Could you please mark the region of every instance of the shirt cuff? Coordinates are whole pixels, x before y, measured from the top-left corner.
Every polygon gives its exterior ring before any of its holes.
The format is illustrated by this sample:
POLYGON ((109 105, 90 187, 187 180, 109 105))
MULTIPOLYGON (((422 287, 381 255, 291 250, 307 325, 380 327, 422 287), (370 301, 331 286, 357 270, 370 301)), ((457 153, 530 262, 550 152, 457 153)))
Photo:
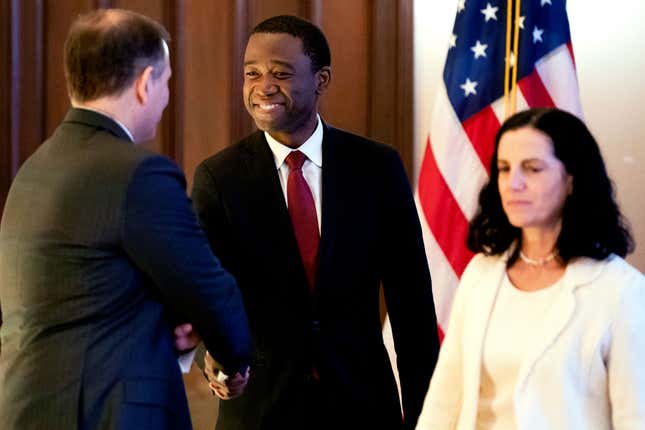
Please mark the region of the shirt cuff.
POLYGON ((178 359, 178 363, 183 374, 189 373, 193 363, 196 352, 196 347, 190 351, 179 356, 178 359))

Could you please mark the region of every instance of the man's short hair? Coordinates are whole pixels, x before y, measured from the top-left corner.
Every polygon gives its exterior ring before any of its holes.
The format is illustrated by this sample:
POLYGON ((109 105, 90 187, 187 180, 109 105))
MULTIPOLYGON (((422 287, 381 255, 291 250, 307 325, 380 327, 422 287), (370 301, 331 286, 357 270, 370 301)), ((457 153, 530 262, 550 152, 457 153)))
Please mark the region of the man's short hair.
POLYGON ((322 31, 316 26, 310 22, 299 17, 288 15, 280 15, 265 20, 256 25, 251 34, 262 33, 284 33, 299 38, 302 42, 304 54, 310 58, 313 72, 317 72, 323 67, 331 65, 331 55, 328 43, 322 31))
POLYGON ((80 16, 73 23, 68 34, 64 50, 65 75, 69 94, 75 101, 89 101, 105 96, 117 95, 127 88, 146 67, 153 66, 152 78, 157 78, 163 73, 165 52, 164 43, 170 42, 170 35, 164 27, 152 19, 134 12, 118 9, 99 9, 80 16))

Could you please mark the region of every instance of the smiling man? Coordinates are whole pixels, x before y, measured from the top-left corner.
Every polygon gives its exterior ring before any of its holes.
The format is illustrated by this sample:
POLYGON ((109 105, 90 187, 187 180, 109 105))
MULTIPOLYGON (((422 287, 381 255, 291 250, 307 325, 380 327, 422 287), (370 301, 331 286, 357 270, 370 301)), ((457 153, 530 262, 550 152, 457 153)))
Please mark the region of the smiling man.
MULTIPOLYGON (((400 158, 392 148, 335 128, 321 120, 318 110, 320 97, 326 92, 332 77, 330 51, 322 31, 310 23, 294 16, 276 16, 257 25, 249 38, 244 58, 244 103, 259 130, 200 164, 196 172, 193 193, 194 205, 214 251, 238 281, 249 317, 256 350, 245 395, 221 402, 217 430, 305 429, 414 428, 439 350, 430 279, 415 206, 400 158), (382 337, 379 309, 379 285, 383 287, 391 318, 402 386, 403 420, 396 385, 382 337)), ((212 360, 206 359, 212 389, 225 400, 228 396, 217 379, 222 376, 212 360)))

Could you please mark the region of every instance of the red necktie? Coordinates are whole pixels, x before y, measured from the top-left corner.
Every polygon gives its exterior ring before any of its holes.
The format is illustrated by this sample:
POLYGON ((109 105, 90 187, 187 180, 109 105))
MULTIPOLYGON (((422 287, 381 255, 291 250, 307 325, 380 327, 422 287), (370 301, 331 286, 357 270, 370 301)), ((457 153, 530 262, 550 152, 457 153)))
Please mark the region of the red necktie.
POLYGON ((318 247, 320 238, 316 210, 312 193, 304 177, 301 169, 306 157, 301 151, 293 151, 284 159, 290 170, 287 183, 287 190, 288 210, 309 284, 309 290, 313 292, 316 275, 318 247))

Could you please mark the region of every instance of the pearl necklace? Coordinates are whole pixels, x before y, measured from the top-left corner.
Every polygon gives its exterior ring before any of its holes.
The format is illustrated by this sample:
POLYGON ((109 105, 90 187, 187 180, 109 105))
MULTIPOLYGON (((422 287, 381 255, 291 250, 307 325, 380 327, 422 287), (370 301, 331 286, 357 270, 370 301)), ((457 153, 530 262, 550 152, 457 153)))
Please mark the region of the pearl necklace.
POLYGON ((558 255, 558 251, 554 249, 550 254, 543 258, 537 259, 533 259, 527 256, 521 251, 519 252, 519 256, 522 261, 527 264, 532 266, 539 267, 544 265, 551 261, 558 255))

